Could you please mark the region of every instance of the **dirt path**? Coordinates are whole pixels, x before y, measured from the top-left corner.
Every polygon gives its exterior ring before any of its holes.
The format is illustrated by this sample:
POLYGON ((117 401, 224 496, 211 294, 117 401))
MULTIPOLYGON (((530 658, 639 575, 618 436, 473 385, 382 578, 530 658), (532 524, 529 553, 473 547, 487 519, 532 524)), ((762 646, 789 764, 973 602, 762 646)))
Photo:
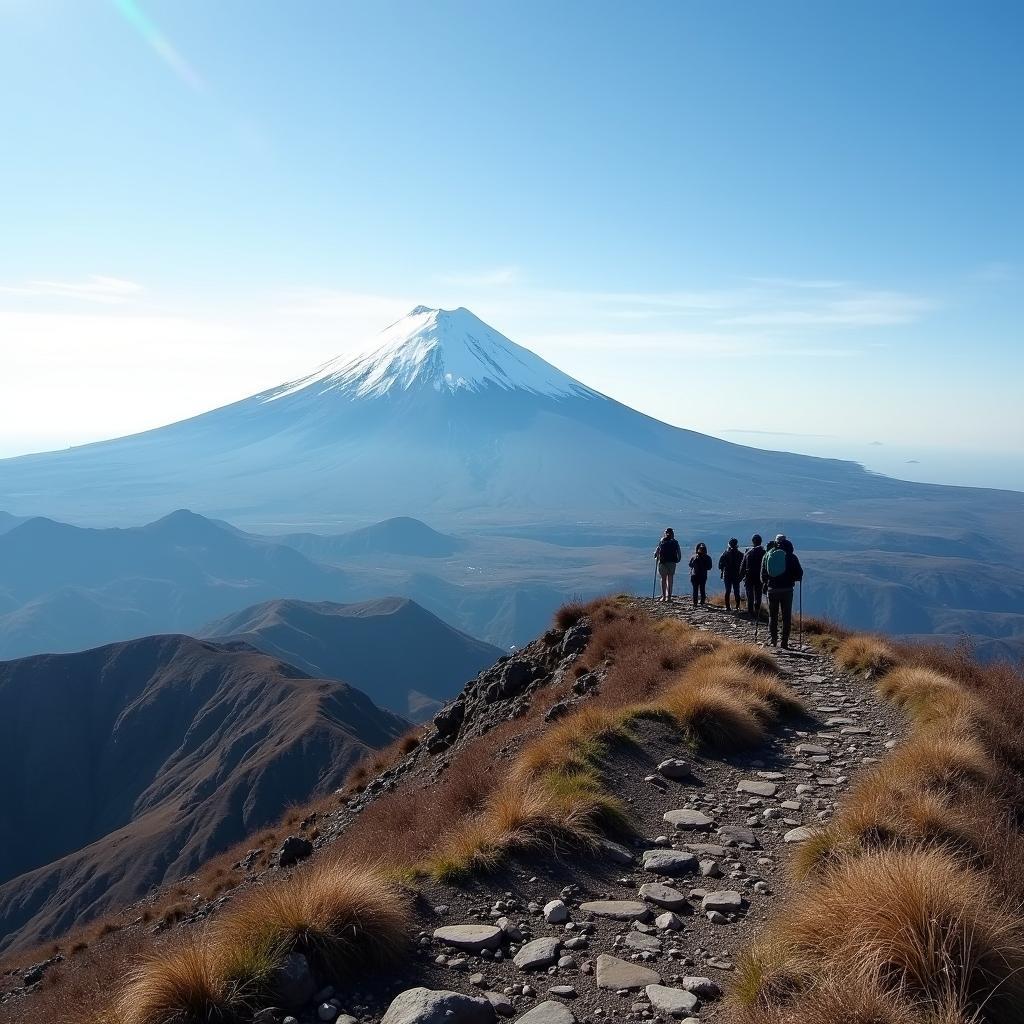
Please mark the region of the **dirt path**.
MULTIPOLYGON (((337 1000, 339 1010, 365 1020, 378 1020, 394 994, 415 985, 490 996, 500 1012, 518 1019, 533 1009, 527 1024, 567 1024, 588 1021, 685 1017, 725 1021, 717 993, 728 986, 735 957, 774 910, 787 889, 785 862, 807 828, 827 819, 860 770, 884 755, 899 726, 895 715, 879 701, 870 682, 839 670, 829 657, 810 648, 777 655, 785 678, 806 702, 808 717, 784 723, 761 750, 723 759, 694 756, 680 748, 678 735, 664 725, 644 723, 638 745, 619 749, 608 761, 605 774, 613 791, 631 806, 639 836, 634 847, 591 860, 572 856, 517 859, 501 872, 461 886, 427 885, 419 905, 419 944, 412 969, 337 1000), (437 927, 504 925, 512 944, 478 952, 453 947, 434 934, 437 927), (685 758, 692 771, 679 780, 663 777, 657 765, 669 758, 685 758), (673 852, 657 868, 645 851, 673 852), (526 943, 531 967, 516 966, 515 959, 526 943), (653 1005, 645 987, 653 982, 666 990, 650 990, 658 1005, 653 1005), (615 900, 611 908, 592 904, 615 900)), ((736 640, 753 640, 753 623, 717 608, 694 609, 679 603, 670 606, 638 601, 653 616, 673 616, 701 629, 736 640)))

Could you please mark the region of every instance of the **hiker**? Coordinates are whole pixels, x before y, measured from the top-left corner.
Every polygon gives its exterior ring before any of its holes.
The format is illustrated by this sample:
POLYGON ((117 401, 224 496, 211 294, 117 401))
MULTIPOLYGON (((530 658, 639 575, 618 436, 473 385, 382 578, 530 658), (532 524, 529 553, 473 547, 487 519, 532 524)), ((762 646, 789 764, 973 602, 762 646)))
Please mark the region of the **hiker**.
POLYGON ((789 649, 789 640, 791 629, 794 586, 803 579, 803 569, 794 551, 792 542, 782 533, 775 538, 774 548, 770 542, 762 564, 761 575, 762 584, 768 594, 769 612, 769 633, 772 646, 778 645, 780 613, 782 618, 781 645, 782 649, 789 649))
POLYGON ((740 612, 739 586, 743 553, 738 550, 738 538, 730 538, 727 547, 720 556, 718 565, 721 578, 725 584, 725 595, 724 606, 726 611, 730 611, 730 596, 734 594, 736 611, 740 612))
POLYGON ((673 589, 674 577, 677 565, 682 559, 681 547, 674 536, 674 529, 667 527, 655 550, 654 556, 656 560, 662 588, 662 595, 660 599, 663 602, 671 602, 673 597, 673 589))
POLYGON ((740 578, 744 583, 748 617, 753 618, 760 613, 762 598, 761 567, 765 553, 761 535, 755 533, 751 539, 752 547, 745 552, 741 563, 740 578))
POLYGON ((702 541, 695 545, 695 554, 689 559, 690 576, 693 598, 693 607, 706 605, 706 583, 708 574, 713 566, 712 560, 707 551, 707 547, 702 541))

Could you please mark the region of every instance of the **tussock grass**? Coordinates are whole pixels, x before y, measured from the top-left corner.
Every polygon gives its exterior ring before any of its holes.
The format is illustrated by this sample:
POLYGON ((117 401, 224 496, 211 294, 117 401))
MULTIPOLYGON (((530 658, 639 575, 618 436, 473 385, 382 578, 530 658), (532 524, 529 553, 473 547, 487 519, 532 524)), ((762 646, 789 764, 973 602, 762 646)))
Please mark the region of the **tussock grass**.
POLYGON ((723 664, 738 665, 750 669, 755 672, 770 676, 777 676, 779 672, 779 666, 775 657, 767 650, 751 643, 727 643, 718 645, 716 656, 718 661, 723 664))
POLYGON ((954 680, 932 669, 912 666, 900 666, 891 671, 878 682, 881 694, 904 709, 918 725, 934 723, 947 724, 965 720, 978 710, 977 702, 970 693, 954 680))
POLYGON ((833 820, 794 852, 790 868, 803 887, 766 936, 744 958, 732 996, 741 1024, 803 1024, 825 1020, 909 1024, 1008 1024, 1019 1021, 1024 991, 1024 883, 1024 837, 1021 827, 1024 709, 1020 709, 1021 676, 1007 666, 978 666, 964 644, 954 649, 887 644, 874 637, 849 636, 838 645, 837 660, 851 671, 874 671, 879 692, 907 712, 911 734, 851 792, 833 820))
POLYGON ((317 861, 283 882, 256 888, 223 918, 216 931, 216 945, 223 950, 246 951, 241 963, 261 963, 263 957, 299 949, 331 976, 343 976, 368 963, 382 963, 397 955, 406 944, 410 917, 410 904, 405 892, 389 882, 379 872, 343 862, 317 861))
POLYGON ((879 638, 864 634, 855 634, 841 640, 835 650, 835 657, 839 664, 848 671, 863 672, 871 672, 875 674, 885 673, 897 663, 898 659, 896 652, 887 642, 879 638))
POLYGON ((235 1021, 273 996, 273 974, 290 951, 302 951, 325 977, 349 978, 360 967, 393 961, 407 944, 411 926, 411 902, 407 894, 376 870, 347 863, 318 860, 284 880, 253 889, 204 931, 188 934, 169 945, 151 951, 140 959, 112 1004, 98 1019, 110 1024, 205 1024, 212 1021, 235 1021))
POLYGON ((162 950, 150 953, 138 963, 109 1013, 101 1015, 100 1019, 115 1024, 163 1024, 167 1022, 199 1022, 231 1020, 239 1009, 255 995, 230 988, 210 947, 201 937, 188 937, 171 950, 162 950))
POLYGON ((1024 997, 1020 972, 1024 966, 1024 953, 1018 920, 1004 909, 1004 900, 980 874, 964 868, 940 851, 888 852, 869 853, 842 863, 787 914, 783 943, 798 964, 811 958, 840 970, 860 962, 891 991, 940 1006, 955 992, 969 1005, 986 1005, 986 1018, 995 1021, 1012 1019, 997 1015, 998 1005, 1024 997))

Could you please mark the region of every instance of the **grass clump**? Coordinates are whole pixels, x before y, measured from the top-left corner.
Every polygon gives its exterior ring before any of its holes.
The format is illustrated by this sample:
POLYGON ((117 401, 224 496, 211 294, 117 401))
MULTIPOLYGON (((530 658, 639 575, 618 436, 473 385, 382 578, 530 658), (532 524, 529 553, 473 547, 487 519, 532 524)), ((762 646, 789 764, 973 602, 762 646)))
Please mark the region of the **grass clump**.
POLYGON ((896 651, 885 641, 879 638, 864 634, 855 634, 842 640, 835 649, 835 657, 839 664, 848 671, 861 672, 869 672, 876 675, 884 674, 898 662, 896 651))
POLYGON ((236 1021, 274 996, 273 977, 289 952, 302 951, 321 975, 344 979, 363 966, 391 962, 406 946, 411 925, 411 902, 407 894, 376 870, 339 862, 317 861, 281 882, 255 888, 207 929, 146 953, 136 964, 119 995, 99 1018, 107 1024, 206 1024, 213 1021, 236 1021))

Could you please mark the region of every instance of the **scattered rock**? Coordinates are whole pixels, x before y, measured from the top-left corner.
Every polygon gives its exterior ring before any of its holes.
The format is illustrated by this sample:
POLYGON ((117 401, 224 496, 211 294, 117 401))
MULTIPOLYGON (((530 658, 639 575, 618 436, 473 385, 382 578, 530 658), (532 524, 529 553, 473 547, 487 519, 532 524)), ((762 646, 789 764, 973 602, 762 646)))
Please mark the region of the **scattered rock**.
POLYGON ((673 825, 678 831, 710 831, 714 823, 712 818, 700 811, 683 808, 685 809, 670 810, 663 815, 663 820, 673 825))
POLYGON ((303 837, 294 835, 286 838, 277 854, 277 862, 280 868, 287 868, 309 857, 313 852, 313 847, 311 842, 303 837))
POLYGON ((672 758, 663 761, 657 765, 657 769, 660 774, 667 778, 675 780, 689 778, 691 775, 691 768, 689 763, 684 760, 677 758, 672 758))
POLYGON ((380 1024, 493 1024, 496 1010, 488 999, 444 990, 431 990, 421 986, 401 992, 391 1003, 380 1024))
POLYGON ((812 837, 815 831, 813 828, 806 826, 800 826, 787 831, 782 838, 785 843, 796 843, 803 842, 812 837))
POLYGON ((576 1018, 569 1008, 562 1003, 552 1000, 547 1000, 539 1004, 517 1019, 516 1024, 576 1024, 576 1018))
POLYGON ((434 930, 433 936, 437 940, 452 947, 473 952, 479 952, 485 949, 493 950, 499 948, 504 940, 504 934, 501 928, 491 925, 474 925, 466 924, 440 927, 434 930))
POLYGON ((735 789, 739 793, 744 793, 764 797, 771 797, 775 795, 777 791, 777 786, 773 782, 752 780, 741 780, 735 789))
POLYGON ((543 909, 543 915, 547 923, 552 924, 558 924, 563 923, 568 920, 569 916, 568 910, 564 902, 560 898, 547 903, 543 909))
POLYGON ((677 1017, 681 1017, 698 1008, 699 1000, 695 994, 687 990, 669 987, 659 984, 648 984, 645 989, 647 995, 654 1009, 677 1017))
POLYGON ((522 970, 536 970, 545 968, 556 963, 561 940, 556 937, 541 937, 523 945, 514 958, 513 963, 522 970))
POLYGON ((671 850, 650 850, 643 853, 643 867, 645 871, 656 874, 668 876, 674 876, 694 873, 698 867, 697 857, 693 853, 671 850))
POLYGON ((677 890, 661 883, 647 883, 642 885, 639 891, 641 898, 667 910, 674 911, 689 907, 686 896, 677 890))
POLYGON ((701 908, 704 912, 715 911, 723 913, 730 912, 736 912, 742 908, 742 895, 737 891, 731 890, 707 893, 702 899, 701 908))
POLYGON ((581 903, 579 910, 583 913, 596 916, 628 921, 637 920, 646 920, 650 915, 650 909, 642 902, 629 900, 601 900, 581 903))
POLYGON ((597 959, 596 970, 596 980, 599 988, 614 990, 624 989, 629 990, 643 988, 648 985, 661 983, 661 976, 655 970, 602 953, 597 959))

